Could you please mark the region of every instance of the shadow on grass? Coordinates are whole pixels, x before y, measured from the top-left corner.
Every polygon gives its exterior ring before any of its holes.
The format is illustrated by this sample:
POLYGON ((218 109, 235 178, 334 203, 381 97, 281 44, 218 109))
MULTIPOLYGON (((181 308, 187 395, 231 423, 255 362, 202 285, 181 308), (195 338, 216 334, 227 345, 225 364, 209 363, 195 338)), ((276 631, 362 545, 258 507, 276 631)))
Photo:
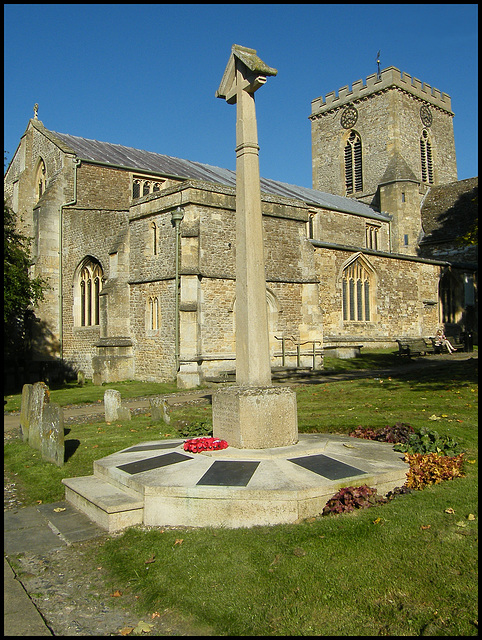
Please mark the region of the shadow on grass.
POLYGON ((435 390, 456 384, 460 385, 465 384, 478 384, 478 360, 474 358, 462 361, 452 361, 448 360, 434 361, 426 364, 423 368, 419 368, 410 373, 405 372, 397 376, 397 378, 408 382, 413 386, 417 386, 418 391, 425 388, 435 390))
MULTIPOLYGON (((80 445, 80 441, 77 439, 69 439, 64 441, 64 464, 71 458, 80 445)), ((64 436, 70 433, 71 429, 64 428, 64 436)))

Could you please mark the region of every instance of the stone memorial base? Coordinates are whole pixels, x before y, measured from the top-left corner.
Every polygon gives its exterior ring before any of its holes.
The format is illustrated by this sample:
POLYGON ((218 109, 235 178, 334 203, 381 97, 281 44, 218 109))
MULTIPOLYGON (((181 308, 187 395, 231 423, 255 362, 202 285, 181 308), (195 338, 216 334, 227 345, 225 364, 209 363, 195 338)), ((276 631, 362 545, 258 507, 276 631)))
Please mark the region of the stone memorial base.
POLYGON ((282 447, 295 444, 298 440, 298 428, 296 395, 294 391, 285 387, 252 387, 234 386, 221 389, 215 392, 212 398, 213 436, 228 441, 230 446, 240 449, 260 449, 282 447))
POLYGON ((193 453, 184 450, 182 440, 162 440, 147 442, 128 448, 94 462, 94 476, 63 479, 67 501, 109 532, 117 531, 133 525, 161 526, 220 527, 236 528, 299 522, 306 518, 320 515, 327 501, 342 487, 366 485, 377 488, 380 496, 405 483, 408 464, 404 462, 402 453, 393 451, 393 444, 326 434, 300 434, 298 444, 264 449, 240 449, 230 446, 226 449, 193 453))

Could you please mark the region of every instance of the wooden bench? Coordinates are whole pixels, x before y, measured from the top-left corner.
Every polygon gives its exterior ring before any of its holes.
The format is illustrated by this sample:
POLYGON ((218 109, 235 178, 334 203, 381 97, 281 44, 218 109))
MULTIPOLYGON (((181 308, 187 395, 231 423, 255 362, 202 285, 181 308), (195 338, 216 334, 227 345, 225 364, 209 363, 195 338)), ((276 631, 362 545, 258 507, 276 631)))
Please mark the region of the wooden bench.
POLYGON ((411 357, 415 355, 426 355, 435 353, 435 349, 431 338, 402 338, 396 340, 399 348, 398 355, 403 356, 411 357))

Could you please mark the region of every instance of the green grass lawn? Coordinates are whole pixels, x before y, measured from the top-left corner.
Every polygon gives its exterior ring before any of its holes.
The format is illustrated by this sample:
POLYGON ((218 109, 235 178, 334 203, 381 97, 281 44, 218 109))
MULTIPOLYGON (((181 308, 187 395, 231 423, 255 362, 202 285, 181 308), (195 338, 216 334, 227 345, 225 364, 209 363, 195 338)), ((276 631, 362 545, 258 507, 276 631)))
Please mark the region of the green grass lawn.
MULTIPOLYGON (((132 529, 108 538, 93 550, 97 563, 108 570, 110 579, 120 589, 130 590, 138 596, 139 612, 145 616, 170 607, 211 627, 213 635, 478 635, 477 527, 478 399, 477 360, 440 362, 436 370, 420 370, 398 377, 368 378, 296 386, 300 432, 347 433, 358 426, 379 428, 402 421, 418 430, 425 425, 455 439, 465 452, 465 476, 395 498, 386 504, 348 514, 321 516, 299 524, 245 529, 132 529)), ((41 461, 39 455, 18 439, 5 444, 5 469, 18 475, 27 503, 64 499, 61 478, 92 474, 92 460, 142 441, 176 436, 180 427, 211 422, 211 407, 198 405, 172 410, 170 426, 153 422, 149 415, 133 417, 132 421, 71 425, 66 437, 70 453, 63 469, 41 461)), ((365 355, 374 366, 382 366, 374 353, 365 355)), ((358 358, 345 365, 361 367, 364 360, 358 358)), ((385 361, 392 354, 379 354, 385 361)))

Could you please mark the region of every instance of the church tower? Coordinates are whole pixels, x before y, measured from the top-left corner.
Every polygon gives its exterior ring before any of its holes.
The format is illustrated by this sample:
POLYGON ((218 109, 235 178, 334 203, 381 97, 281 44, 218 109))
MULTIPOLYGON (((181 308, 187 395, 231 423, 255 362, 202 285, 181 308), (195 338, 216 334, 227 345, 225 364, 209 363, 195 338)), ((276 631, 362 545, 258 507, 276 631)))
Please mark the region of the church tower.
POLYGON ((347 86, 312 101, 312 154, 313 188, 338 195, 352 197, 393 216, 391 228, 391 251, 398 253, 415 254, 422 233, 420 213, 420 204, 429 187, 457 181, 457 172, 450 96, 392 67, 353 83, 351 90, 347 86))

